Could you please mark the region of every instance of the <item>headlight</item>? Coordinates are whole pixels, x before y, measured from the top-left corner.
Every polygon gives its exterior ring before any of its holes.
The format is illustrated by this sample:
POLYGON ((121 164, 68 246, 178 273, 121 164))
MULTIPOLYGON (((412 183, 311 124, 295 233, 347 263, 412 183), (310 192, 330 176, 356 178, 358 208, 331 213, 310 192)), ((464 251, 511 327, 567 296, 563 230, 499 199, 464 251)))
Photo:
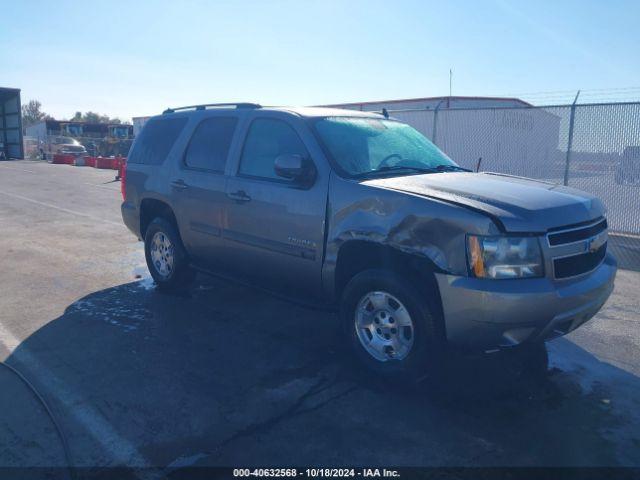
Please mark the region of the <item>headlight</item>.
POLYGON ((467 255, 470 273, 473 276, 480 278, 502 279, 509 278, 542 277, 543 273, 542 257, 539 243, 537 237, 486 236, 467 235, 467 255))

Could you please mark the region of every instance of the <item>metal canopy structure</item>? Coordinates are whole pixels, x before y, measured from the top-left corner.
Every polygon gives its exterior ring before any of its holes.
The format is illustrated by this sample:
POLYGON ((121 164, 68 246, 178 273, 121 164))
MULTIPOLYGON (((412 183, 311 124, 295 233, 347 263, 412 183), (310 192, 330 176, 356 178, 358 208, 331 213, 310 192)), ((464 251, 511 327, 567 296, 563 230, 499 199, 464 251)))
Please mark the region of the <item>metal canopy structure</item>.
POLYGON ((3 145, 5 154, 8 158, 15 158, 20 159, 24 157, 23 144, 20 89, 0 87, 0 141, 3 145))

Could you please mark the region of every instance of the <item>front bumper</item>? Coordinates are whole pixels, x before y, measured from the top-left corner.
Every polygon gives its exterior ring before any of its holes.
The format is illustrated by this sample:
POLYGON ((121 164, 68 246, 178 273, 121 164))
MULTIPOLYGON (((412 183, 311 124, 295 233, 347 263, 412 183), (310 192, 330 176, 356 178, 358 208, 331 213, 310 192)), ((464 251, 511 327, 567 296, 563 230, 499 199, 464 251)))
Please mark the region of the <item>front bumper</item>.
POLYGON ((441 296, 448 342, 453 345, 467 348, 487 350, 513 346, 526 342, 547 340, 568 333, 587 321, 595 315, 607 300, 613 289, 617 265, 613 256, 608 252, 603 262, 596 270, 581 277, 562 281, 546 278, 506 280, 481 279, 444 274, 436 274, 441 296))

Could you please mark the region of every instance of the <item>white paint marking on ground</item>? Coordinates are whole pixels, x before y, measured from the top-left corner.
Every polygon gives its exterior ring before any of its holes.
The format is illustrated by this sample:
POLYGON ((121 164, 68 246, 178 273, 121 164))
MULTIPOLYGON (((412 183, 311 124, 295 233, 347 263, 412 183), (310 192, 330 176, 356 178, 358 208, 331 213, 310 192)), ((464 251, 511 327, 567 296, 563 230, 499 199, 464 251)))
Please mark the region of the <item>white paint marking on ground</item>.
POLYGON ((112 221, 98 217, 92 215, 79 212, 40 201, 19 195, 6 192, 0 190, 0 194, 10 197, 22 200, 36 204, 42 206, 49 208, 55 209, 66 213, 91 219, 97 221, 113 225, 122 226, 124 225, 121 223, 112 221))
POLYGON ((11 166, 4 165, 3 164, 0 168, 13 170, 25 172, 30 173, 36 173, 35 171, 31 170, 24 169, 11 166))
MULTIPOLYGON (((37 383, 45 387, 45 396, 49 397, 54 396, 61 402, 65 409, 65 413, 70 416, 85 429, 86 433, 92 437, 105 453, 109 455, 109 461, 115 465, 122 465, 139 468, 149 467, 150 463, 145 459, 131 442, 119 435, 115 429, 105 420, 103 416, 91 407, 82 396, 76 393, 58 378, 44 365, 23 346, 18 351, 14 350, 21 342, 8 330, 0 322, 0 341, 9 351, 18 363, 29 368, 32 376, 37 371, 37 383)), ((13 361, 12 366, 16 367, 13 361)), ((28 379, 30 375, 26 375, 28 379)))

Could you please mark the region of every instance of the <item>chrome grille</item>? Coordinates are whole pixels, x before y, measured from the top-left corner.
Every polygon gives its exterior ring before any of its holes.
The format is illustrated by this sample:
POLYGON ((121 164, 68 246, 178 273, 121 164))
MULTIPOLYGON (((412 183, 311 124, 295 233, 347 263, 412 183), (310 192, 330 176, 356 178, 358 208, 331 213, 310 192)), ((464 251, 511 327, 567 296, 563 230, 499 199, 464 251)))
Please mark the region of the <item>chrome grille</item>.
POLYGON ((595 251, 563 258, 554 259, 554 268, 555 278, 559 279, 572 277, 578 275, 589 272, 597 268, 604 259, 607 245, 605 243, 595 251))
POLYGON ((585 227, 579 227, 548 234, 549 245, 552 246, 560 245, 588 239, 599 234, 607 229, 607 223, 606 219, 602 219, 602 220, 594 224, 589 225, 585 227))
POLYGON ((599 219, 590 224, 557 230, 547 234, 547 239, 551 254, 554 274, 555 279, 566 279, 591 272, 599 266, 605 258, 607 246, 607 223, 605 219, 599 219))

